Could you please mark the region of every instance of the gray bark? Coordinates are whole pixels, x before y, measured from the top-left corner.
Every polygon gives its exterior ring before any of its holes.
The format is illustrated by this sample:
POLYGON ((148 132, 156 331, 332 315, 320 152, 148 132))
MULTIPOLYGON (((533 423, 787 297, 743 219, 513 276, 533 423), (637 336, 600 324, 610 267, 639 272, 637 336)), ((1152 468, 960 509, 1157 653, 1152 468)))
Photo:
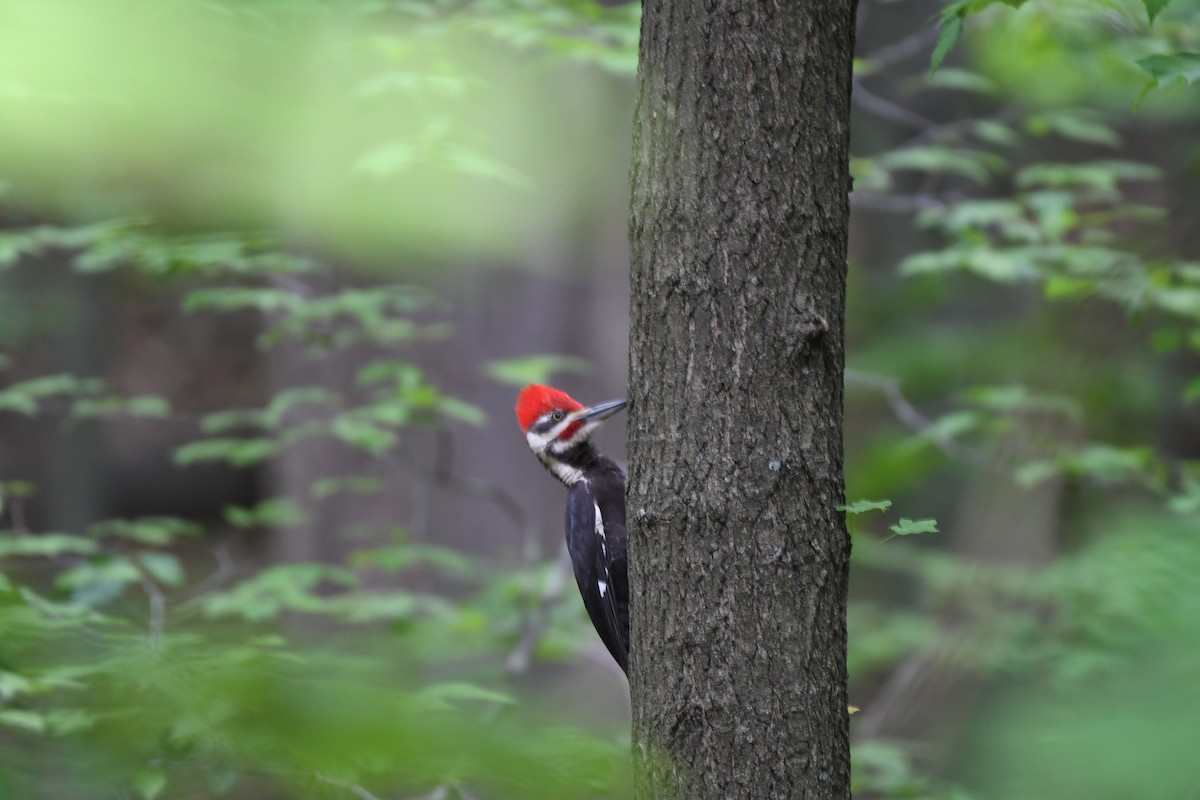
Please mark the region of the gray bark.
POLYGON ((645 0, 631 179, 631 337, 628 508, 631 562, 633 746, 639 798, 847 798, 850 791, 844 621, 850 544, 843 519, 842 408, 843 330, 848 210, 848 120, 855 0, 727 1, 645 0))

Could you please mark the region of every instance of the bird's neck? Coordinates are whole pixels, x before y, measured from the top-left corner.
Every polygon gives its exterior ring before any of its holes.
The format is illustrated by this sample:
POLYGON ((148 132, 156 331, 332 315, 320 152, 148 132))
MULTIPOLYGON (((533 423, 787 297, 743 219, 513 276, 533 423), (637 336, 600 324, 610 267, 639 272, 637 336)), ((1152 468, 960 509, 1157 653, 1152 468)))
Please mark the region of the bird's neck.
POLYGON ((547 455, 543 462, 549 471, 563 483, 569 487, 592 476, 611 471, 620 471, 615 462, 599 452, 591 442, 583 441, 561 453, 547 455))

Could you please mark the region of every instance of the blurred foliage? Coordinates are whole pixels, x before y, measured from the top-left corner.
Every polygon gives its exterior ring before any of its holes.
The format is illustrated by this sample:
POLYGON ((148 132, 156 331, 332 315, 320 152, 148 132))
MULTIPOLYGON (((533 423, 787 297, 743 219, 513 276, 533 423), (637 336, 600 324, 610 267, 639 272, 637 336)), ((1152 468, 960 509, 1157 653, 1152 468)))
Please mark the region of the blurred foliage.
POLYGON ((850 621, 851 698, 863 711, 853 718, 856 797, 1016 798, 1174 796, 1195 790, 1195 771, 1180 763, 1182 742, 1195 740, 1196 698, 1181 673, 1197 656, 1195 574, 1200 565, 1199 445, 1193 434, 1200 344, 1200 273, 1195 262, 1172 251, 1181 218, 1195 214, 1194 197, 1172 192, 1173 179, 1193 186, 1196 172, 1178 156, 1189 144, 1171 128, 1182 119, 1194 125, 1200 107, 1189 66, 1200 48, 1200 8, 1188 2, 984 0, 945 4, 936 30, 861 56, 855 78, 857 106, 894 133, 855 147, 853 204, 862 226, 912 219, 918 231, 888 263, 855 265, 871 279, 851 277, 847 428, 849 497, 891 497, 848 504, 848 511, 874 511, 887 505, 936 513, 950 539, 881 544, 897 531, 873 513, 851 518, 856 542, 850 621), (895 68, 918 41, 930 41, 931 60, 904 77, 895 68), (912 322, 914 311, 930 321, 920 330, 912 322))
MULTIPOLYGON (((187 425, 195 434, 172 454, 177 469, 210 463, 251 469, 307 441, 326 440, 362 454, 371 474, 321 474, 301 498, 271 497, 249 506, 229 505, 211 529, 175 516, 102 520, 71 533, 27 529, 24 508, 37 487, 13 479, 0 489, 0 743, 0 797, 521 797, 618 797, 630 794, 625 738, 559 727, 515 702, 515 676, 531 662, 572 658, 591 640, 577 604, 563 604, 561 567, 530 557, 523 568, 494 564, 413 538, 401 527, 366 537, 341 563, 241 563, 230 558, 225 539, 305 523, 311 512, 343 495, 443 487, 487 497, 514 520, 520 509, 481 479, 413 462, 407 439, 487 423, 481 408, 444 392, 415 359, 421 347, 452 335, 441 300, 421 285, 343 281, 329 263, 338 254, 371 266, 479 251, 502 259, 507 244, 540 228, 549 197, 531 189, 586 161, 544 157, 585 138, 547 127, 531 102, 541 90, 569 92, 587 84, 560 70, 565 62, 628 73, 636 51, 636 7, 605 9, 586 2, 177 2, 8 2, 0 13, 0 129, 4 138, 0 269, 19 277, 64 260, 80 275, 116 274, 129 289, 177 295, 184 315, 256 315, 264 358, 285 347, 314 366, 340 361, 351 348, 374 353, 345 391, 314 383, 279 388, 259 407, 225 408, 197 415, 174 408, 166 397, 121 394, 101 378, 57 373, 4 382, 0 412, 79 425, 98 420, 159 419, 187 425)), ((501 382, 585 367, 577 358, 537 356, 485 366, 501 382)), ((12 327, 3 341, 16 352, 39 333, 31 318, 12 327)))
MULTIPOLYGON (((125 796, 321 797, 406 795, 564 798, 627 795, 628 769, 621 740, 548 726, 515 706, 504 655, 525 645, 526 628, 556 578, 546 565, 505 571, 447 548, 411 541, 403 529, 352 552, 344 563, 278 563, 245 571, 228 567, 219 545, 209 574, 183 557, 186 541, 205 537, 203 526, 174 516, 102 520, 77 533, 26 530, 22 509, 35 487, 13 480, 0 486, 7 529, 0 532, 0 698, 0 797, 45 796, 46 764, 56 763, 53 795, 74 798, 125 796), (320 620, 321 637, 314 639, 296 619, 320 620), (415 589, 432 575, 446 586, 440 593, 415 589)), ((174 451, 177 466, 214 461, 245 469, 302 441, 324 436, 405 471, 404 436, 416 429, 442 430, 485 422, 482 410, 438 390, 427 373, 407 360, 371 360, 358 371, 354 398, 317 385, 283 388, 260 408, 228 409, 193 418, 197 438, 174 451)), ((187 281, 181 305, 189 313, 235 313, 249 308, 266 316, 259 347, 266 351, 292 341, 313 360, 336 359, 349 343, 408 345, 448 334, 442 323, 413 318, 438 306, 429 292, 406 286, 355 288, 324 295, 292 282, 274 289, 291 260, 271 257, 252 267, 232 256, 229 274, 185 266, 164 275, 156 258, 114 261, 112 266, 187 281)), ((0 408, 15 415, 51 417, 71 426, 89 417, 177 418, 165 397, 118 397, 101 379, 52 375, 10 383, 0 394, 0 408)), ((530 646, 539 660, 570 657, 588 640, 577 607, 552 611, 530 646)), ((235 532, 285 527, 305 521, 305 503, 278 496, 249 507, 226 506, 224 522, 235 532)), ((313 481, 309 500, 319 503, 340 494, 382 491, 379 477, 336 474, 313 481)))
MULTIPOLYGON (((309 381, 278 389, 260 405, 186 415, 163 397, 121 393, 102 378, 64 373, 4 376, 0 414, 77 426, 132 419, 178 420, 195 434, 173 452, 174 469, 212 463, 251 469, 310 441, 338 442, 381 470, 319 476, 301 495, 228 506, 210 527, 172 516, 95 520, 77 530, 29 531, 24 509, 41 487, 5 474, 0 497, 0 797, 628 797, 626 745, 606 731, 563 730, 535 717, 511 678, 530 661, 574 658, 591 635, 576 603, 562 603, 562 568, 531 557, 522 568, 483 561, 389 528, 335 563, 228 564, 220 539, 301 524, 323 502, 440 485, 489 495, 500 514, 521 515, 480 478, 412 462, 407 443, 489 423, 479 407, 445 392, 418 354, 450 335, 442 301, 415 276, 474 254, 504 264, 521 242, 590 213, 589 182, 612 162, 587 113, 546 114, 549 103, 581 109, 602 90, 582 78, 598 70, 628 77, 636 60, 637 3, 607 8, 584 0, 475 0, 471 2, 14 0, 0 9, 0 276, 14 278, 67 261, 78 274, 119 276, 128 290, 179 296, 181 314, 255 318, 265 359, 286 348, 318 363, 338 363, 352 347, 373 349, 348 391, 309 381), (408 282, 334 281, 341 262, 410 273, 408 282)), ((863 2, 865 17, 907 6, 936 21, 856 62, 855 231, 877 226, 890 248, 863 256, 850 270, 847 470, 855 556, 849 651, 857 796, 899 798, 1180 796, 1196 786, 1187 755, 1199 709, 1188 673, 1200 648, 1194 578, 1200 568, 1200 464, 1194 444, 1165 432, 1200 401, 1200 265, 1176 253, 1171 181, 1196 182, 1177 124, 1196 124, 1200 10, 1184 0, 977 0, 863 2), (977 716, 939 748, 888 727, 918 680, 927 685, 967 680, 997 692, 976 707, 934 709, 951 724, 966 709, 977 716), (1005 516, 1041 491, 1056 497, 1052 561, 987 558, 969 528, 987 522, 990 538, 1018 537, 1005 516), (978 511, 981 484, 1008 498, 1001 511, 978 511)), ((66 315, 14 292, 0 309, 1 370, 66 315)), ((586 361, 542 353, 486 363, 479 371, 508 385, 586 371, 586 361)))
MULTIPOLYGON (((605 8, 586 1, 480 0, 449 2, 187 0, 149 6, 142 0, 13 0, 0 11, 0 171, 23 206, 39 214, 108 223, 115 214, 138 218, 152 211, 155 220, 187 229, 284 229, 299 244, 388 267, 448 253, 511 255, 524 237, 545 233, 548 220, 571 224, 567 193, 594 180, 595 162, 570 154, 604 145, 582 118, 544 113, 541 102, 597 95, 590 68, 631 72, 636 58, 637 6, 605 8)), ((102 264, 131 257, 162 259, 165 267, 186 254, 168 250, 196 246, 221 259, 221 246, 241 247, 240 242, 182 239, 139 241, 135 231, 96 232, 116 236, 110 247, 92 255, 102 264)), ((0 264, 6 260, 21 242, 0 243, 0 264)))

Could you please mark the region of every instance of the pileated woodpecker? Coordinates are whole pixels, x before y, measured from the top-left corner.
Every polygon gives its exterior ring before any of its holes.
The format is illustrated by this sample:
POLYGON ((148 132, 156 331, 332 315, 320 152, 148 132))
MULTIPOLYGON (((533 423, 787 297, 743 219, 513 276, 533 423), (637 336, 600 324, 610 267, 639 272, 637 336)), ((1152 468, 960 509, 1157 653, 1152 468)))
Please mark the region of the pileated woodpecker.
POLYGON ((628 672, 629 616, 626 548, 625 475, 615 462, 600 453, 589 439, 605 420, 627 405, 623 398, 587 408, 560 390, 532 383, 520 390, 515 411, 528 444, 544 466, 569 488, 565 516, 567 545, 579 591, 594 627, 622 670, 628 672))

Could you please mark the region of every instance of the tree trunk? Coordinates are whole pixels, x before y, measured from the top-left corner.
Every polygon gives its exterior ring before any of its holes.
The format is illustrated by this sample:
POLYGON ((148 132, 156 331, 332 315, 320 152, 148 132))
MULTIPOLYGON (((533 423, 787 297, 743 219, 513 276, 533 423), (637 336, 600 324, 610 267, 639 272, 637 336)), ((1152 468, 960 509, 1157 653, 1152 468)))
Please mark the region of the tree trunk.
POLYGON ((697 2, 645 0, 631 182, 631 339, 628 508, 631 562, 633 739, 639 798, 849 798, 845 622, 849 540, 838 504, 843 502, 842 423, 843 327, 848 213, 848 120, 855 0, 738 0, 697 2))

